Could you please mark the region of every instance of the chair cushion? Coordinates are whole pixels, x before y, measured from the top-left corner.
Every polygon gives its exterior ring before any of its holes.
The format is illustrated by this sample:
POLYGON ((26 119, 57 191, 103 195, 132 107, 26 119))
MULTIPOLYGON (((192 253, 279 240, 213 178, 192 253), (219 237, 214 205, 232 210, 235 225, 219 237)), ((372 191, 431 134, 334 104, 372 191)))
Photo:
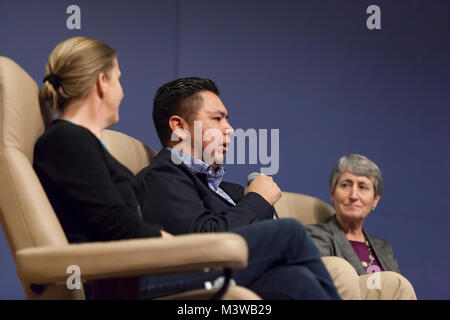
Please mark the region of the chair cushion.
POLYGON ((149 165, 151 160, 158 154, 153 150, 145 145, 140 141, 120 132, 111 130, 104 130, 101 137, 111 155, 136 175, 140 170, 149 165))
POLYGON ((287 192, 283 192, 281 197, 274 206, 280 218, 295 218, 303 224, 305 225, 310 224, 323 223, 334 213, 334 209, 325 202, 317 198, 303 194, 287 192))

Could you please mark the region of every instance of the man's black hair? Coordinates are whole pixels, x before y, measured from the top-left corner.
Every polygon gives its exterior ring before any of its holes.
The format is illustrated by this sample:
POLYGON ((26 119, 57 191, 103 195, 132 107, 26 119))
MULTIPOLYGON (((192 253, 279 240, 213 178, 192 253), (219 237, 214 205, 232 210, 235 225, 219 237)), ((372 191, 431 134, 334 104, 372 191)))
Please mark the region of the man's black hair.
POLYGON ((201 104, 202 100, 199 94, 202 91, 209 91, 215 93, 218 97, 220 93, 217 86, 212 80, 195 77, 188 78, 181 78, 162 85, 157 91, 153 101, 153 120, 159 138, 163 146, 167 146, 171 139, 172 131, 169 125, 169 120, 172 116, 177 115, 183 118, 191 125, 201 104))

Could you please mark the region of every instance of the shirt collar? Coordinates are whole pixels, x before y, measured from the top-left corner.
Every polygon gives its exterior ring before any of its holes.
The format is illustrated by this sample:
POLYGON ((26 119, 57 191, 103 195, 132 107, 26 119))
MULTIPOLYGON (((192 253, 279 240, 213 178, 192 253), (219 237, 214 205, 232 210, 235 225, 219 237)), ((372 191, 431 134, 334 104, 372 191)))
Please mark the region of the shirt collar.
POLYGON ((165 147, 172 152, 176 152, 176 153, 182 162, 184 164, 194 173, 206 174, 207 178, 209 184, 213 186, 216 191, 223 179, 225 172, 225 168, 221 165, 215 170, 209 165, 203 161, 188 154, 182 152, 173 148, 165 147))

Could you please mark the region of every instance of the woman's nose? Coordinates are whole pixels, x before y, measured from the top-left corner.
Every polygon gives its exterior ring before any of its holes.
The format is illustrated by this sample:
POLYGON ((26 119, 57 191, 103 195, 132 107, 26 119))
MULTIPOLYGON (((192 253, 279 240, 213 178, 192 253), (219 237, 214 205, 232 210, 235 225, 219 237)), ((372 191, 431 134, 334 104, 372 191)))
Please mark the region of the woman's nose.
POLYGON ((351 188, 349 196, 351 198, 349 199, 356 200, 359 198, 358 190, 356 186, 355 186, 351 188))

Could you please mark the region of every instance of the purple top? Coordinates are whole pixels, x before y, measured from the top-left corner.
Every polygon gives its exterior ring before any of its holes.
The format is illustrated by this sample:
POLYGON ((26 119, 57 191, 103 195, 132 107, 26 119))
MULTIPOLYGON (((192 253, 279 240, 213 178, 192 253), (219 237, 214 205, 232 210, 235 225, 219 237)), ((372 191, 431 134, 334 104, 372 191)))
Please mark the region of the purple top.
MULTIPOLYGON (((351 241, 350 239, 350 244, 351 244, 360 261, 364 261, 367 262, 367 266, 370 262, 370 260, 369 256, 370 252, 368 248, 365 243, 366 242, 351 241)), ((375 259, 372 264, 372 266, 364 267, 366 273, 371 273, 378 271, 383 271, 382 267, 381 266, 378 262, 372 250, 372 255, 373 255, 375 259), (369 272, 368 271, 369 268, 369 272)))

